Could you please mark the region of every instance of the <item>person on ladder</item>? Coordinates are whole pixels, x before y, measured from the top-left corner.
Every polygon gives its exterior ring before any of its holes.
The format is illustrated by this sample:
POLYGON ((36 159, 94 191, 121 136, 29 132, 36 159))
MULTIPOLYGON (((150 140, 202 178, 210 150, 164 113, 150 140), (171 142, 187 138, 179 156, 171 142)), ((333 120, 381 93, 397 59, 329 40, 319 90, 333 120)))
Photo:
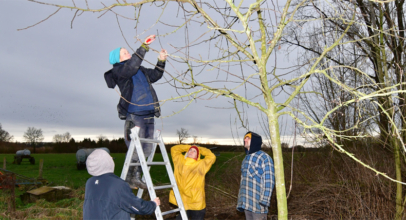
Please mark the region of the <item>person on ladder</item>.
MULTIPOLYGON (((149 45, 155 40, 155 35, 150 35, 145 40, 143 44, 139 47, 135 53, 131 55, 125 48, 120 47, 110 52, 109 60, 113 67, 111 70, 107 71, 104 75, 107 84, 109 88, 113 88, 118 85, 121 95, 117 108, 120 119, 125 120, 124 133, 124 137, 127 147, 129 147, 131 140, 130 136, 132 128, 136 126, 140 127, 139 138, 153 138, 154 132, 154 117, 160 117, 160 108, 158 99, 155 91, 151 84, 159 80, 163 75, 167 53, 166 49, 162 49, 159 54, 158 61, 154 69, 146 68, 141 65, 145 55, 149 49, 149 45)), ((131 165, 126 180, 129 184, 131 188, 138 188, 147 189, 146 183, 141 180, 142 172, 141 166, 135 167, 131 165)), ((142 146, 145 157, 150 156, 152 149, 152 144, 143 143, 142 146)), ((135 151, 132 158, 133 163, 139 162, 138 153, 135 151)))
MULTIPOLYGON (((182 200, 189 220, 203 220, 206 212, 205 191, 205 176, 215 162, 217 157, 207 148, 188 145, 176 145, 171 148, 171 154, 174 166, 174 174, 182 200), (204 159, 201 159, 201 155, 203 155, 204 159), (182 154, 186 151, 185 155, 182 154)), ((177 204, 173 190, 170 190, 169 202, 175 205, 177 204)), ((181 215, 177 215, 176 220, 182 220, 181 215)))

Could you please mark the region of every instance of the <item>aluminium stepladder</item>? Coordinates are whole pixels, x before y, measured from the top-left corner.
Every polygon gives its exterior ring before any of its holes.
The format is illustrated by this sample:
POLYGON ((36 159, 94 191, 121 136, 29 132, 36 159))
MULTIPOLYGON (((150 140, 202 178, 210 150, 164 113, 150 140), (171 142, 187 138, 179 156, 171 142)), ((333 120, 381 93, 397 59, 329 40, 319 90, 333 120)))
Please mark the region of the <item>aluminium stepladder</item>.
MULTIPOLYGON (((146 183, 151 200, 152 199, 156 198, 156 194, 155 190, 171 188, 174 192, 175 197, 179 208, 164 212, 163 213, 158 205, 156 209, 155 213, 157 220, 163 220, 163 216, 167 214, 174 213, 179 211, 183 220, 187 220, 187 215, 185 210, 183 204, 177 185, 171 165, 169 159, 160 131, 156 130, 154 134, 154 139, 139 138, 138 134, 140 128, 136 126, 137 127, 132 128, 130 136, 131 138, 131 142, 127 152, 126 157, 121 175, 121 179, 125 180, 130 166, 141 166, 143 173, 143 179, 146 183), (170 185, 158 186, 154 187, 151 176, 149 172, 151 165, 165 165, 170 181, 170 185), (152 150, 150 155, 146 161, 146 159, 142 147, 141 143, 152 143, 152 150), (154 155, 156 150, 157 144, 159 145, 163 159, 163 161, 157 162, 153 162, 154 155), (131 159, 134 151, 136 151, 138 155, 139 159, 139 163, 132 163, 131 159)), ((137 197, 141 198, 144 190, 140 188, 137 193, 137 197)), ((135 219, 132 216, 131 219, 135 219)))

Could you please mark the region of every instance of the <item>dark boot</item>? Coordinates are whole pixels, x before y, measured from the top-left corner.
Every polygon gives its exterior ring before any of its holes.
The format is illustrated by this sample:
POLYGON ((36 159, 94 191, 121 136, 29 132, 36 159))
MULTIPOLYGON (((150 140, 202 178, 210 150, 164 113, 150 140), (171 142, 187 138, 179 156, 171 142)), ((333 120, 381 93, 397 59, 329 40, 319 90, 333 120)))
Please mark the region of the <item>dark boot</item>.
POLYGON ((130 183, 130 179, 131 179, 134 173, 134 168, 136 167, 129 167, 129 168, 125 181, 129 183, 130 183))
POLYGON ((134 175, 130 180, 130 187, 134 186, 138 188, 145 189, 147 189, 147 187, 146 183, 142 181, 141 174, 142 176, 142 171, 141 167, 138 167, 133 170, 135 170, 135 174, 134 175))

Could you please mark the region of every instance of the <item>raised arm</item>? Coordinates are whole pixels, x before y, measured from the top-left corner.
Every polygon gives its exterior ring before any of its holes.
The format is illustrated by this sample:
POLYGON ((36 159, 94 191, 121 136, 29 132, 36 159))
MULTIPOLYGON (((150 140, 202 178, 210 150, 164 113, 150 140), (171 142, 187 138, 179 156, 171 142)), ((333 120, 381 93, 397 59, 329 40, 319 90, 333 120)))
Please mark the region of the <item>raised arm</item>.
POLYGON ((144 58, 146 53, 149 49, 148 45, 142 44, 127 62, 126 61, 117 73, 118 76, 121 77, 125 78, 129 78, 136 74, 138 70, 141 66, 141 64, 144 58))
POLYGON ((205 158, 200 162, 204 165, 199 167, 203 173, 207 173, 210 169, 213 164, 214 164, 216 160, 216 156, 208 149, 203 147, 198 147, 200 154, 204 156, 205 158))
POLYGON ((176 145, 171 148, 171 155, 173 163, 175 164, 184 157, 183 152, 187 152, 191 146, 189 145, 176 145))
POLYGON ((141 66, 141 69, 145 76, 148 77, 149 81, 152 83, 156 82, 157 81, 162 78, 164 71, 165 65, 165 61, 158 60, 158 61, 155 68, 154 69, 148 68, 144 68, 146 67, 141 66))
POLYGON ((142 71, 148 78, 151 83, 153 83, 157 81, 163 76, 166 60, 168 55, 166 50, 164 49, 162 49, 159 54, 158 61, 155 68, 154 69, 150 69, 142 67, 142 71))

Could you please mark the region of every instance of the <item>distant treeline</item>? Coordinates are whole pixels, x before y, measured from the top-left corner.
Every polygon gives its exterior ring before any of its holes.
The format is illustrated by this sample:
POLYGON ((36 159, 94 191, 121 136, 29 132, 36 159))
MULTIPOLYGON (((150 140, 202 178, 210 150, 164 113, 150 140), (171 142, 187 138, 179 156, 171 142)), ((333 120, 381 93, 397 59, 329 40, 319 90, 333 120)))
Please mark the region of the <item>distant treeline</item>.
MULTIPOLYGON (((24 143, 0 142, 0 153, 5 154, 14 154, 17 150, 29 149, 31 153, 76 153, 78 149, 87 148, 94 148, 105 147, 109 149, 111 153, 127 153, 127 148, 123 138, 116 139, 110 140, 95 141, 88 138, 86 138, 82 141, 77 142, 73 139, 69 142, 51 143, 53 142, 45 143, 38 143, 35 147, 35 152, 34 151, 34 146, 24 143)), ((203 144, 196 144, 196 145, 207 148, 215 152, 244 152, 243 146, 229 145, 203 144)), ((299 145, 294 148, 294 152, 301 152, 318 151, 318 148, 306 148, 299 145)), ((170 148, 176 144, 170 143, 172 144, 165 144, 168 153, 170 152, 170 148)), ((292 148, 283 148, 283 151, 289 152, 292 151, 292 148)), ((160 153, 159 146, 157 149, 157 153, 160 153)), ((266 151, 270 151, 270 149, 263 148, 266 151)))

